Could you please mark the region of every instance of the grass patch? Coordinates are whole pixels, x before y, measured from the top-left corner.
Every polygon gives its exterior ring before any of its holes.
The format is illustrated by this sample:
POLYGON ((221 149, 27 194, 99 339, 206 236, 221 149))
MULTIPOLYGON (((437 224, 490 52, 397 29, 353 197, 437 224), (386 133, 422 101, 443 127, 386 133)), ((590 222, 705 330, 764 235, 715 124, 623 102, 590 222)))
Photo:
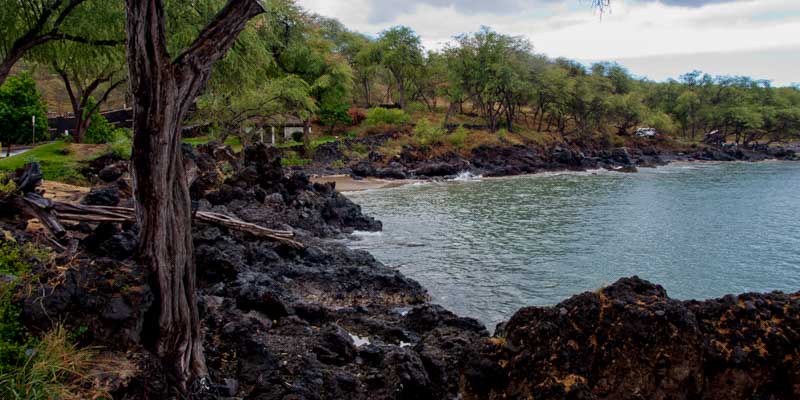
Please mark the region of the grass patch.
POLYGON ((104 390, 93 388, 94 374, 90 372, 100 365, 95 362, 95 352, 91 349, 81 349, 72 340, 73 335, 59 324, 41 338, 33 337, 21 323, 21 311, 15 300, 15 290, 20 282, 28 281, 37 277, 29 275, 31 263, 37 260, 41 262, 51 262, 53 258, 52 252, 29 243, 18 244, 9 233, 0 230, 0 273, 12 277, 11 281, 0 282, 0 399, 48 399, 86 399, 111 398, 104 390))
POLYGON ((78 185, 83 185, 87 183, 86 179, 79 171, 81 162, 88 161, 101 155, 108 150, 108 145, 93 145, 71 144, 59 141, 36 147, 24 153, 0 160, 0 171, 11 172, 31 162, 39 162, 43 173, 44 179, 78 185))
MULTIPOLYGON (((182 139, 183 143, 189 144, 195 146, 206 144, 214 140, 211 136, 197 136, 199 137, 184 138, 182 139)), ((243 146, 239 137, 235 136, 229 136, 225 141, 224 145, 230 146, 234 151, 238 152, 242 150, 243 146)))
POLYGON ((300 166, 304 166, 310 164, 312 160, 300 157, 297 152, 291 151, 286 151, 281 159, 282 166, 287 168, 300 166))
POLYGON ((93 350, 80 348, 69 339, 69 333, 64 327, 59 325, 45 335, 28 350, 24 360, 21 364, 0 375, 0 398, 7 399, 28 399, 32 400, 45 399, 88 399, 111 398, 109 394, 94 388, 92 371, 96 366, 95 358, 96 354, 93 350))

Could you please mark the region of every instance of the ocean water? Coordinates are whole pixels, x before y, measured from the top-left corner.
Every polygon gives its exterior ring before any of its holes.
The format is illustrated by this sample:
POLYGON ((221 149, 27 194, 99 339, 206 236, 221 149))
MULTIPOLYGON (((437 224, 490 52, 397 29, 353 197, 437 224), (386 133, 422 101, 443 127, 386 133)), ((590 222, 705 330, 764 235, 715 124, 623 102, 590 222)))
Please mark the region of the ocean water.
POLYGON ((730 293, 800 290, 800 162, 764 162, 760 163, 695 163, 675 164, 630 174, 601 171, 547 174, 497 179, 464 178, 454 181, 411 185, 398 188, 348 193, 369 214, 383 221, 385 230, 379 234, 358 234, 349 246, 368 250, 379 260, 397 268, 426 287, 436 302, 463 316, 475 317, 492 329, 496 323, 506 320, 520 307, 531 305, 552 305, 575 294, 608 285, 621 277, 637 275, 664 286, 671 297, 682 299, 716 298, 730 293))

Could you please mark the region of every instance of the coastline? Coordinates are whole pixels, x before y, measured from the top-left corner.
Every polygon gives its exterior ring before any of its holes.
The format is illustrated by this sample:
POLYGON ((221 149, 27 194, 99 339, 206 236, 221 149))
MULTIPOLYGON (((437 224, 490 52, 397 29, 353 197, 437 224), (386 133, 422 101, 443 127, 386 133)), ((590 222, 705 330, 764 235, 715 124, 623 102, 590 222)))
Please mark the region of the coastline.
MULTIPOLYGON (((442 182, 465 182, 487 180, 499 180, 515 178, 543 176, 566 173, 585 173, 590 174, 606 172, 621 173, 635 173, 639 171, 622 171, 609 168, 598 167, 596 168, 578 169, 562 168, 517 174, 485 176, 478 174, 474 175, 467 169, 461 173, 470 173, 470 178, 460 179, 460 175, 437 177, 423 177, 412 179, 399 179, 368 177, 356 179, 350 174, 312 175, 309 180, 314 183, 334 183, 337 191, 343 194, 372 190, 393 189, 416 184, 442 182)), ((800 162, 800 160, 790 160, 774 158, 767 158, 752 161, 746 160, 674 160, 655 165, 636 166, 636 168, 655 169, 662 167, 699 164, 706 165, 737 163, 796 162, 800 162)))
MULTIPOLYGON (((192 156, 203 166, 193 186, 199 210, 223 212, 259 225, 292 229, 305 248, 296 249, 211 226, 193 224, 199 300, 208 362, 215 393, 224 397, 265 398, 374 399, 513 398, 522 393, 536 393, 542 399, 593 398, 597 392, 616 398, 633 398, 629 388, 642 388, 638 396, 679 398, 683 387, 706 382, 690 394, 708 398, 746 398, 730 388, 781 395, 787 393, 783 371, 800 371, 800 340, 792 332, 800 332, 800 294, 751 294, 700 301, 671 300, 660 286, 634 278, 625 278, 599 291, 576 294, 552 307, 526 307, 519 310, 492 335, 478 320, 462 317, 432 302, 424 286, 392 267, 382 264, 366 251, 350 249, 335 238, 352 231, 380 231, 381 223, 363 214, 359 206, 328 185, 314 185, 305 174, 286 174, 274 149, 261 146, 244 151, 244 166, 225 180, 215 171, 226 159, 212 148, 201 148, 192 156), (652 387, 650 377, 670 375, 663 385, 652 387), (609 389, 597 384, 605 379, 609 389)), ((21 317, 26 326, 41 332, 51 328, 55 316, 63 317, 70 328, 83 327, 81 341, 99 344, 132 363, 128 377, 112 380, 107 391, 128 398, 164 398, 164 371, 157 368, 154 354, 142 346, 142 336, 153 301, 150 270, 132 259, 138 237, 132 224, 71 225, 70 229, 85 235, 67 269, 57 263, 37 262, 31 267, 49 295, 41 298, 37 292, 20 292, 21 317)), ((421 180, 355 179, 341 176, 314 178, 313 182, 359 183, 362 190, 393 187, 421 180)), ((108 196, 91 196, 93 205, 115 206, 129 201, 124 177, 94 188, 92 192, 114 192, 121 197, 105 205, 108 196)), ((34 240, 33 234, 6 223, 2 227, 23 242, 34 240)), ((588 170, 584 168, 562 168, 551 172, 588 170)))

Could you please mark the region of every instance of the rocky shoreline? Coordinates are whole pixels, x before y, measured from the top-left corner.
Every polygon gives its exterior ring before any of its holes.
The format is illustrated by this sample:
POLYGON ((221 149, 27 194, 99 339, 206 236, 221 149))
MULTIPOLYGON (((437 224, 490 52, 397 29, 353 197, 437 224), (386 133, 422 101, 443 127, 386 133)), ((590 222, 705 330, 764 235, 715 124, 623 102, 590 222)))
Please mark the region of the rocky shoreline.
POLYGON ((380 151, 382 145, 403 135, 396 132, 356 139, 348 139, 340 143, 329 143, 321 145, 315 150, 310 165, 294 168, 315 175, 350 175, 355 179, 374 178, 395 180, 414 179, 418 180, 452 178, 465 172, 486 177, 498 177, 568 170, 581 171, 596 169, 606 169, 623 172, 636 172, 637 168, 661 166, 674 162, 713 161, 761 161, 773 159, 782 160, 800 160, 794 149, 779 147, 753 149, 731 146, 722 148, 708 145, 678 145, 666 139, 629 138, 625 146, 611 147, 605 144, 585 141, 544 146, 530 144, 482 145, 467 152, 445 151, 429 147, 414 147, 406 145, 396 157, 386 158, 380 151), (349 158, 344 148, 361 145, 368 153, 366 158, 349 158))
MULTIPOLYGON (((258 146, 246 149, 241 160, 228 150, 210 145, 185 150, 193 179, 192 194, 196 209, 235 216, 266 227, 293 230, 306 248, 299 250, 217 227, 195 225, 194 234, 205 350, 213 388, 193 395, 197 398, 298 399, 476 399, 497 398, 592 399, 689 398, 724 399, 779 399, 800 397, 800 294, 751 294, 701 302, 669 300, 663 288, 635 278, 624 279, 597 292, 580 294, 553 307, 521 309, 492 335, 475 319, 462 318, 431 302, 423 286, 375 260, 368 252, 350 249, 334 239, 357 230, 380 231, 381 223, 361 213, 361 208, 335 190, 334 184, 312 183, 305 174, 283 171, 278 150, 258 146)), ((104 356, 127 367, 103 373, 95 382, 117 398, 157 399, 174 397, 145 334, 154 300, 150 272, 133 260, 137 228, 132 224, 80 224, 67 227, 79 241, 78 255, 35 261, 36 290, 20 283, 17 297, 25 326, 33 332, 47 331, 58 320, 79 333, 80 344, 103 347, 104 356)), ((131 201, 125 163, 108 160, 91 167, 102 183, 82 200, 97 205, 123 205, 131 201)), ((524 150, 511 147, 506 160, 497 160, 495 151, 487 151, 483 166, 493 165, 505 172, 538 172, 524 150)), ((1 226, 19 242, 34 241, 41 235, 23 222, 1 226)), ((417 176, 436 176, 447 168, 419 169, 435 161, 402 164, 417 176)), ((585 153, 577 167, 584 168, 585 153)), ((454 158, 447 165, 461 165, 454 158)))

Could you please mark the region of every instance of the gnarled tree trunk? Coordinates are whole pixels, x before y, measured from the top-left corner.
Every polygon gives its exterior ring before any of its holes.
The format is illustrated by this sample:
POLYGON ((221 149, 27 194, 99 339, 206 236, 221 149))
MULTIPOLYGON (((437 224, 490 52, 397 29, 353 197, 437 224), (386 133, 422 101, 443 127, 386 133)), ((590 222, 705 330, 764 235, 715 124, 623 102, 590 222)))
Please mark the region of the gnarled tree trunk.
POLYGON ((212 64, 224 56, 249 19, 264 11, 256 0, 230 0, 190 47, 173 62, 166 48, 163 0, 127 0, 127 54, 133 102, 133 125, 134 131, 132 165, 137 220, 140 225, 138 260, 150 267, 157 279, 158 299, 158 324, 154 332, 147 332, 153 339, 152 345, 179 388, 184 391, 192 380, 207 376, 196 298, 196 286, 191 229, 191 214, 190 197, 181 152, 181 122, 189 107, 210 76, 212 64))

